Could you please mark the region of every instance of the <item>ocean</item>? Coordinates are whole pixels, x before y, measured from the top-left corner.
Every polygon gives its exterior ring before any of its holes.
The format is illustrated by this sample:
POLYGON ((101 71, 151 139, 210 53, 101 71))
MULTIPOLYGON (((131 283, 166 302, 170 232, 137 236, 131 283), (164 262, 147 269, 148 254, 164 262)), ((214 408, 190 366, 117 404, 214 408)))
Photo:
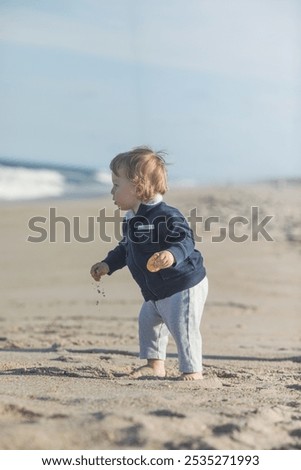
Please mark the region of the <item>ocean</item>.
POLYGON ((111 177, 109 173, 89 168, 61 165, 19 161, 6 158, 0 158, 0 201, 18 201, 60 198, 83 198, 96 197, 109 192, 111 188, 111 177))

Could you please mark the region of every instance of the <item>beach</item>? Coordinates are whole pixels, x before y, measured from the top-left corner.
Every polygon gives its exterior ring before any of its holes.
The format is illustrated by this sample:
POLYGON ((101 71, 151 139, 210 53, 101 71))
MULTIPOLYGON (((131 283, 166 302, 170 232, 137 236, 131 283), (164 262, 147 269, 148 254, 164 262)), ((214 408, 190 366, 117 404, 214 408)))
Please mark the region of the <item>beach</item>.
POLYGON ((114 217, 115 208, 109 196, 96 199, 39 201, 0 204, 1 221, 0 376, 0 449, 301 449, 301 388, 300 373, 301 351, 300 287, 301 281, 301 184, 297 181, 171 189, 165 197, 166 202, 179 208, 194 225, 198 248, 203 253, 209 281, 209 294, 202 321, 204 380, 188 382, 179 381, 176 347, 171 337, 166 361, 167 377, 163 379, 134 380, 128 374, 140 365, 137 320, 142 300, 141 293, 126 268, 102 279, 98 286, 89 275, 91 265, 103 259, 108 251, 116 245, 118 227, 114 217), (89 216, 95 232, 93 237, 87 237, 89 216), (50 208, 55 208, 56 223, 49 224, 50 208), (80 233, 75 232, 76 219, 80 224, 80 233), (103 225, 104 212, 103 208, 108 219, 103 225))

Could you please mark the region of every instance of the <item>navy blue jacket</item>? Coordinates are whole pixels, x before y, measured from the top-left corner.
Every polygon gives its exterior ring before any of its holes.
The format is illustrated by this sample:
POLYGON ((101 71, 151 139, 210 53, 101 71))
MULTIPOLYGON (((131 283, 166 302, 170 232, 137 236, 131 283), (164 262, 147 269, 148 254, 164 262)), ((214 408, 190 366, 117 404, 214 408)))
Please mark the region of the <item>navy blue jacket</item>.
POLYGON ((103 261, 107 263, 110 269, 109 275, 127 265, 133 277, 140 287, 143 296, 146 301, 162 299, 182 290, 192 287, 200 282, 205 277, 206 273, 203 263, 203 259, 200 252, 196 250, 192 232, 185 218, 178 209, 171 207, 164 202, 160 202, 154 205, 140 204, 138 211, 132 218, 123 220, 123 238, 116 248, 108 253, 107 257, 103 261), (154 253, 163 250, 168 250, 173 254, 175 262, 171 267, 163 269, 157 272, 149 272, 146 267, 147 261, 154 253))

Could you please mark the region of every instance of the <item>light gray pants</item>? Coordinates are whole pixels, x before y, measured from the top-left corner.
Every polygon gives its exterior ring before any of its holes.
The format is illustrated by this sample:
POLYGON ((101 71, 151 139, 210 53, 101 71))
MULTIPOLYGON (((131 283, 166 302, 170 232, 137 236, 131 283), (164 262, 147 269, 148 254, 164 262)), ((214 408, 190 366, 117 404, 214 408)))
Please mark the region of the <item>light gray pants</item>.
POLYGON ((139 322, 140 359, 158 359, 165 360, 169 334, 172 335, 176 343, 178 354, 180 371, 184 373, 198 372, 202 371, 202 340, 200 330, 200 325, 204 306, 208 291, 208 280, 206 276, 200 283, 193 287, 182 291, 161 300, 144 302, 140 311, 139 322))

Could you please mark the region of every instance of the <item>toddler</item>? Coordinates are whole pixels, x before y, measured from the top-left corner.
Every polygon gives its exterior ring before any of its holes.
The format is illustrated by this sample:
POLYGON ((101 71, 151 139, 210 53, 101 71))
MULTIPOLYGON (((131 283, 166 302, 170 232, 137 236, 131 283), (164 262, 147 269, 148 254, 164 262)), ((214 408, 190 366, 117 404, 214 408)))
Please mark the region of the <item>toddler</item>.
POLYGON ((135 378, 152 377, 165 377, 165 360, 169 333, 173 336, 177 347, 181 380, 195 380, 202 379, 202 341, 200 331, 200 324, 208 289, 208 283, 201 253, 196 250, 192 232, 186 220, 179 210, 166 204, 162 196, 167 190, 167 175, 165 161, 161 154, 147 147, 140 147, 118 155, 110 163, 113 187, 111 193, 115 204, 122 210, 127 211, 123 224, 123 237, 119 244, 110 252, 104 260, 92 266, 91 274, 96 282, 104 275, 110 275, 127 265, 134 279, 140 287, 144 300, 139 317, 140 359, 147 359, 147 364, 140 367, 130 375, 135 378))

